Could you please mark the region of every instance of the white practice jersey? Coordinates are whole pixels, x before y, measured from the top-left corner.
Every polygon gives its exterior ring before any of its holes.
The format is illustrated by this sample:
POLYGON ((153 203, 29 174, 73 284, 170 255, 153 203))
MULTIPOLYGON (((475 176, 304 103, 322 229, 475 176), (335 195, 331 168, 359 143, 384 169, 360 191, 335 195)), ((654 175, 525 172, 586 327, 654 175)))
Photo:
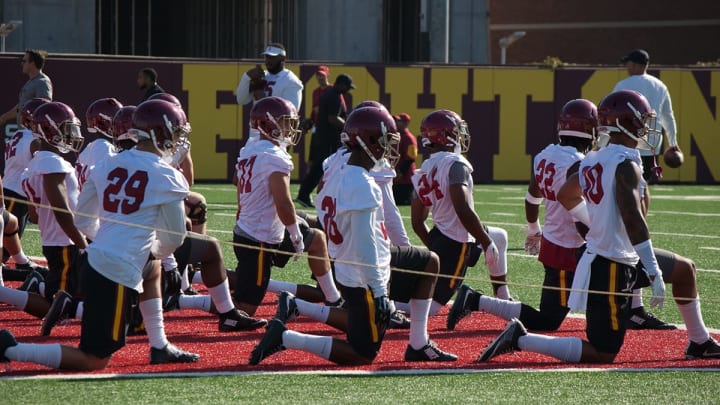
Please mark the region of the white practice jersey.
MULTIPOLYGON (((394 169, 386 162, 380 170, 371 170, 369 174, 381 189, 386 229, 391 242, 395 246, 409 246, 410 242, 399 211, 396 204, 392 190, 393 180, 396 174, 394 169)), ((341 166, 347 162, 350 154, 346 147, 343 146, 334 154, 330 156, 323 161, 323 183, 327 180, 328 175, 334 175, 341 166)))
POLYGON ((109 141, 101 137, 88 144, 78 157, 76 164, 76 170, 78 181, 82 191, 82 186, 85 182, 89 173, 93 166, 117 153, 114 145, 109 141))
POLYGON ((256 240, 265 243, 278 244, 283 240, 285 227, 278 216, 276 207, 270 191, 269 179, 272 174, 277 172, 289 175, 292 171, 294 166, 290 155, 284 150, 266 139, 260 139, 247 145, 241 149, 237 164, 238 216, 237 225, 242 231, 256 240))
POLYGON ((347 287, 371 288, 374 296, 387 295, 387 285, 390 275, 390 242, 385 229, 381 190, 363 167, 344 164, 329 178, 318 195, 315 203, 319 220, 323 225, 328 241, 328 249, 330 257, 340 260, 335 263, 335 275, 338 282, 347 287))
POLYGON ((108 279, 138 291, 142 291, 142 272, 151 252, 159 258, 165 257, 176 249, 183 241, 185 232, 183 201, 190 191, 187 182, 180 172, 172 168, 158 156, 152 153, 132 149, 108 158, 96 164, 90 172, 82 191, 78 206, 79 215, 74 219, 77 225, 93 242, 87 248, 88 259, 93 268, 108 279), (170 242, 157 249, 158 240, 170 242), (158 231, 154 229, 171 231, 173 233, 158 231))
MULTIPOLYGON (((463 163, 472 173, 472 165, 462 155, 450 152, 436 152, 424 161, 420 169, 415 171, 412 178, 414 188, 418 196, 424 205, 430 207, 434 224, 444 235, 460 243, 474 242, 474 238, 465 228, 456 213, 449 194, 450 181, 449 172, 452 165, 457 162, 463 163)), ((474 207, 473 190, 472 183, 467 188, 467 199, 470 207, 474 207)))
POLYGON ((55 153, 48 151, 38 151, 30 162, 28 167, 22 176, 23 191, 27 199, 42 206, 36 206, 42 246, 64 246, 75 245, 72 241, 64 232, 56 220, 54 211, 48 207, 50 203, 44 191, 43 181, 46 174, 56 174, 61 173, 65 174, 65 184, 69 210, 75 211, 79 194, 79 188, 74 169, 71 164, 55 153))
POLYGON ((28 166, 32 158, 30 150, 30 145, 34 138, 34 136, 30 130, 26 129, 17 130, 13 136, 5 139, 5 168, 3 180, 3 188, 14 191, 19 194, 23 194, 22 183, 22 173, 28 166))
MULTIPOLYGON (((588 252, 597 254, 617 262, 635 266, 639 258, 629 238, 616 201, 615 183, 615 173, 618 165, 626 160, 632 160, 640 166, 640 155, 638 150, 615 144, 611 144, 597 151, 591 152, 582 161, 580 167, 580 182, 587 205, 591 223, 589 231, 586 236, 588 252)), ((639 187, 640 191, 646 186, 641 179, 639 187)))
POLYGON ((585 156, 574 147, 555 144, 548 146, 535 156, 533 164, 534 174, 536 183, 543 197, 546 211, 543 232, 543 236, 552 243, 567 248, 578 248, 584 243, 584 239, 580 236, 575 227, 573 218, 557 199, 558 194, 567 177, 567 172, 570 167, 585 156))

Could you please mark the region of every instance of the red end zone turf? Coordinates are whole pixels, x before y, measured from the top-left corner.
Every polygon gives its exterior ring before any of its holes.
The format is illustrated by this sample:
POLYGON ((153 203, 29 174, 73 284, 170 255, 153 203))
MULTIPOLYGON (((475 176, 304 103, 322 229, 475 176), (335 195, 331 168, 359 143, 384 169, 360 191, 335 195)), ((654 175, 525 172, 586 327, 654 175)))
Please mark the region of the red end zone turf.
MULTIPOLYGON (((406 363, 403 358, 408 339, 408 330, 391 330, 387 333, 380 353, 373 365, 361 367, 342 367, 300 351, 285 351, 270 357, 254 368, 247 365, 249 354, 261 337, 264 330, 242 333, 221 333, 217 331, 217 317, 196 310, 176 311, 165 314, 166 332, 170 341, 182 348, 202 355, 200 362, 191 364, 149 365, 149 348, 146 336, 128 336, 126 346, 114 355, 108 367, 99 373, 133 374, 138 373, 198 372, 264 371, 337 371, 352 370, 375 371, 424 369, 549 369, 585 366, 564 363, 543 355, 521 352, 501 356, 488 363, 475 363, 478 354, 504 327, 505 321, 491 315, 476 312, 461 322, 453 332, 445 330, 447 308, 429 321, 429 335, 445 350, 457 354, 460 360, 453 363, 406 363)), ((607 368, 707 368, 720 366, 719 360, 684 360, 687 338, 685 330, 670 331, 628 331, 625 344, 614 364, 601 366, 607 368)), ((40 320, 0 303, 0 328, 9 329, 22 343, 60 343, 74 346, 78 344, 80 329, 78 320, 54 328, 51 337, 43 338, 38 336, 40 320)), ((301 317, 297 320, 288 323, 288 329, 343 338, 343 334, 322 324, 301 317)), ((9 367, 1 376, 52 375, 58 371, 27 363, 12 362, 9 367)), ((555 335, 584 337, 585 320, 569 317, 555 335)), ((268 294, 257 315, 271 319, 276 308, 276 296, 268 294)))

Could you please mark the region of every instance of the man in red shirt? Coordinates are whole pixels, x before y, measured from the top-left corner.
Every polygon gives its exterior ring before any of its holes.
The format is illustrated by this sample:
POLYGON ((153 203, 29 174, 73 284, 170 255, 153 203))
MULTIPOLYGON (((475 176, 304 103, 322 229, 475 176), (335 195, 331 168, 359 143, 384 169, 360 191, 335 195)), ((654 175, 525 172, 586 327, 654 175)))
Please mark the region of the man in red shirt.
POLYGON ((411 118, 409 114, 405 113, 400 113, 394 117, 401 139, 400 138, 399 150, 400 158, 396 166, 396 177, 394 178, 393 193, 397 205, 410 205, 413 188, 411 179, 415 171, 416 167, 415 163, 418 151, 417 138, 412 134, 408 128, 411 118))

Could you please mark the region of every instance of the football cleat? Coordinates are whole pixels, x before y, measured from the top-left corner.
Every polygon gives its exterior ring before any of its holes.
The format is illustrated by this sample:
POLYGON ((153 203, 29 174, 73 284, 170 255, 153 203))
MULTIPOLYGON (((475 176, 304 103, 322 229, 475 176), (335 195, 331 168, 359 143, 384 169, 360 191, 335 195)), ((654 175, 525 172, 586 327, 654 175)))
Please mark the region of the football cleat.
POLYGON ((467 285, 463 284, 457 294, 453 304, 448 314, 448 317, 446 323, 446 328, 449 330, 454 330, 458 322, 465 317, 471 314, 472 311, 469 306, 471 297, 473 296, 475 291, 467 285))
POLYGON ((197 354, 184 351, 169 342, 163 349, 159 349, 151 347, 150 352, 150 364, 184 363, 189 363, 198 362, 201 357, 197 354))
POLYGON ((453 354, 445 352, 438 348, 434 341, 430 340, 425 346, 420 349, 416 350, 409 345, 407 346, 405 354, 405 361, 434 361, 438 362, 445 361, 457 361, 458 357, 453 354))
POLYGON ((179 298, 183 294, 178 292, 178 293, 173 294, 163 298, 163 312, 166 312, 180 309, 179 298))
POLYGON ((0 363, 6 363, 10 361, 5 355, 6 349, 10 347, 16 346, 18 343, 15 338, 9 330, 4 329, 0 331, 0 363))
POLYGON ((252 351, 249 360, 249 365, 256 365, 266 358, 275 353, 282 351, 286 349, 282 343, 282 333, 287 330, 285 324, 278 319, 274 319, 269 322, 265 335, 252 351))
POLYGON ((632 314, 629 321, 629 328, 636 330, 644 329, 663 330, 674 330, 678 328, 675 325, 664 322, 651 313, 645 311, 643 307, 632 309, 632 314))
POLYGON ((51 305, 42 321, 40 333, 41 336, 49 336, 53 328, 57 325, 73 316, 71 313, 73 306, 73 298, 66 292, 60 289, 55 295, 51 305))
POLYGON ((295 297, 292 293, 285 291, 281 291, 278 295, 278 306, 275 318, 280 320, 281 322, 285 323, 288 321, 294 320, 299 314, 299 310, 295 301, 295 297))
POLYGON ((346 304, 346 302, 342 297, 337 300, 338 301, 332 302, 326 301, 324 302, 325 306, 337 308, 343 308, 346 304))
POLYGON ((685 358, 690 360, 695 359, 715 359, 720 358, 720 346, 712 337, 705 342, 701 344, 696 343, 691 341, 688 346, 685 352, 685 358))
POLYGON ((47 267, 39 265, 31 260, 26 263, 22 264, 15 263, 15 270, 26 271, 35 271, 39 273, 44 277, 46 277, 49 271, 47 267))
POLYGON ((189 286, 188 288, 183 291, 183 294, 191 296, 196 295, 200 294, 199 293, 193 286, 189 286))
POLYGON ((478 358, 477 362, 485 362, 499 355, 521 350, 518 346, 518 341, 521 336, 527 335, 527 331, 521 322, 517 318, 513 318, 508 323, 504 331, 499 334, 484 350, 478 358))
POLYGON ((396 310, 390 314, 390 316, 388 325, 388 329, 409 329, 411 321, 406 315, 404 311, 396 310))
POLYGON ((225 313, 219 315, 219 331, 224 332, 247 331, 253 330, 267 325, 267 320, 260 318, 253 318, 243 311, 237 309, 233 309, 225 313))
POLYGON ((32 270, 28 275, 22 285, 17 290, 24 291, 31 293, 40 294, 40 284, 45 282, 44 278, 38 271, 32 270))

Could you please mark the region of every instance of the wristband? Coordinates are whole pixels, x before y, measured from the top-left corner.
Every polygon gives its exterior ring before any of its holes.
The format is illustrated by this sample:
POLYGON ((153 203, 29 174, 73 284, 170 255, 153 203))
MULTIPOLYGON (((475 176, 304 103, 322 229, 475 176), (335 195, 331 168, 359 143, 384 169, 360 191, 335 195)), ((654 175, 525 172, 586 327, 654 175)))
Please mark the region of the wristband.
POLYGON ((653 249, 652 244, 650 239, 632 246, 638 255, 642 264, 649 276, 662 276, 662 272, 659 266, 655 255, 653 249))
POLYGON ((581 200, 583 201, 568 211, 572 217, 575 222, 580 222, 589 228, 590 226, 590 221, 589 214, 585 200, 581 200))
POLYGON ((536 197, 532 195, 528 190, 526 194, 525 200, 529 203, 535 205, 541 205, 544 200, 544 198, 540 197, 536 197))
POLYGON ((541 227, 538 221, 533 222, 528 222, 527 233, 527 235, 535 235, 541 233, 541 227))
POLYGON ((302 236, 300 230, 299 225, 297 222, 290 225, 286 225, 286 229, 290 235, 293 242, 298 238, 302 239, 302 236))

